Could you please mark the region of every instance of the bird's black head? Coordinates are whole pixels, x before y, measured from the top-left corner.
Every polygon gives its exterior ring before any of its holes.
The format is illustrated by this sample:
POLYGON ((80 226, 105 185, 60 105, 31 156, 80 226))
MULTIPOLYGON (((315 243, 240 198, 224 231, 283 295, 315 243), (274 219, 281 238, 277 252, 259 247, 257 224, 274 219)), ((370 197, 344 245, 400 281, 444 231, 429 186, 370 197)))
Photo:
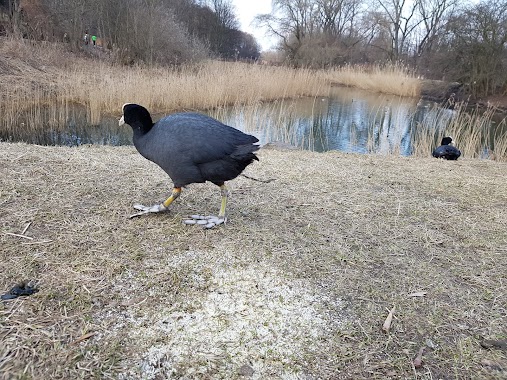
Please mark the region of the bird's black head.
POLYGON ((119 125, 128 124, 133 128, 134 132, 146 133, 153 127, 153 122, 150 114, 147 109, 142 106, 135 104, 131 103, 123 104, 123 116, 119 121, 119 125))
POLYGON ((450 137, 444 137, 441 142, 441 145, 448 145, 452 143, 453 139, 450 137))

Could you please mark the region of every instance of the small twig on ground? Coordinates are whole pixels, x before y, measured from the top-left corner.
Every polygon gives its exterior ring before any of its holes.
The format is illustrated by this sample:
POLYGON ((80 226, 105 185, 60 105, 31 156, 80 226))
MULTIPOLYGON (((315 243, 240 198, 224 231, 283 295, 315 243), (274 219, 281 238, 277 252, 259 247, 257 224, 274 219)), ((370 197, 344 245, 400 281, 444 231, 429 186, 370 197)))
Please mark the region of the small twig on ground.
POLYGON ((408 295, 408 297, 423 297, 427 295, 427 292, 423 291, 419 292, 415 292, 408 295))
POLYGON ((400 215, 401 207, 401 202, 402 201, 398 200, 398 204, 397 213, 395 219, 395 227, 397 224, 397 222, 400 215))
POLYGON ((30 240, 34 240, 34 238, 29 236, 26 236, 22 234, 18 234, 7 232, 4 234, 8 235, 22 238, 30 240))
POLYGON ((24 153, 13 159, 12 161, 14 161, 18 160, 23 157, 29 154, 28 152, 26 153, 24 153))
POLYGON ((75 345, 85 340, 90 338, 95 335, 96 335, 96 332, 90 332, 81 336, 71 343, 71 345, 75 345))
MULTIPOLYGON (((21 243, 24 245, 28 245, 43 244, 50 243, 54 240, 47 239, 45 240, 39 241, 35 241, 31 242, 21 243)), ((29 238, 33 240, 33 238, 27 237, 25 238, 29 238)))
POLYGON ((269 183, 274 181, 277 179, 273 179, 263 180, 248 176, 249 175, 242 174, 240 174, 244 177, 248 179, 264 183, 269 183))
POLYGON ((32 222, 29 222, 25 227, 21 233, 21 235, 25 235, 26 232, 30 226, 32 222))

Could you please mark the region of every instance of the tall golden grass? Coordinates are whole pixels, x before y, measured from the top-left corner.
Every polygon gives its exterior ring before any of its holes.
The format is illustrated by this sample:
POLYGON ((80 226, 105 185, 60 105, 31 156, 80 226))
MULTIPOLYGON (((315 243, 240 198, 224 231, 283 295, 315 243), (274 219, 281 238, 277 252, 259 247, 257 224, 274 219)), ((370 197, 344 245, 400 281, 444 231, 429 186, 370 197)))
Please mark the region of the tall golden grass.
POLYGON ((420 95, 421 89, 421 82, 413 71, 401 64, 394 64, 392 65, 375 65, 369 66, 349 65, 327 71, 325 75, 327 79, 334 83, 358 88, 369 91, 409 97, 416 97, 420 95))

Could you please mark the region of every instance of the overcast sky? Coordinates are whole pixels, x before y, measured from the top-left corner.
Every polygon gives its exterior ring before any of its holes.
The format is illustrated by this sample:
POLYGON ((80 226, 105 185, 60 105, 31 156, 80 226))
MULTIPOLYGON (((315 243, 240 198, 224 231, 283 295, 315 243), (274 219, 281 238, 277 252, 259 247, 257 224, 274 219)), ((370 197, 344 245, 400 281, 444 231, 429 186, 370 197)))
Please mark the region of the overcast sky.
POLYGON ((265 30, 259 27, 255 28, 251 23, 256 15, 261 14, 271 13, 271 0, 232 0, 237 15, 241 25, 241 30, 253 35, 261 46, 262 50, 269 50, 275 42, 273 38, 265 35, 265 30))

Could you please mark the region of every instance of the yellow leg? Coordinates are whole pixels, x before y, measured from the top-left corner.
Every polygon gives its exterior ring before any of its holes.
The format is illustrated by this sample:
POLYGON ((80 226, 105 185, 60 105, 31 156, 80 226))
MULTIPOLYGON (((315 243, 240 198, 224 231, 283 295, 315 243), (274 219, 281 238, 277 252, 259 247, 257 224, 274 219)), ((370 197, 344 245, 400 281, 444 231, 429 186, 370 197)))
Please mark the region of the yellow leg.
POLYGON ((171 196, 168 198, 163 202, 163 206, 166 208, 169 207, 172 202, 180 196, 181 192, 182 191, 180 187, 175 187, 172 192, 171 196))
POLYGON ((228 196, 229 192, 228 189, 225 184, 220 186, 221 190, 222 199, 220 211, 218 217, 221 218, 225 218, 225 214, 228 196))

